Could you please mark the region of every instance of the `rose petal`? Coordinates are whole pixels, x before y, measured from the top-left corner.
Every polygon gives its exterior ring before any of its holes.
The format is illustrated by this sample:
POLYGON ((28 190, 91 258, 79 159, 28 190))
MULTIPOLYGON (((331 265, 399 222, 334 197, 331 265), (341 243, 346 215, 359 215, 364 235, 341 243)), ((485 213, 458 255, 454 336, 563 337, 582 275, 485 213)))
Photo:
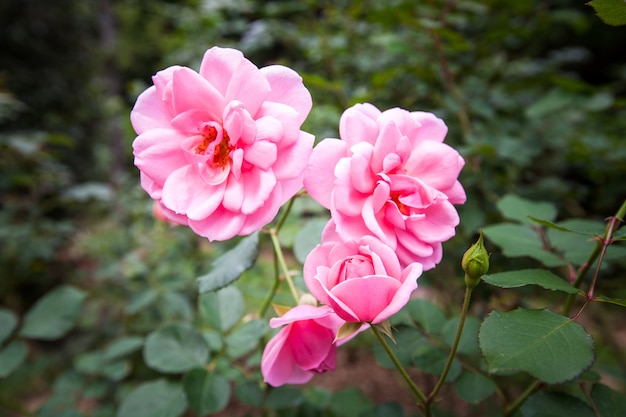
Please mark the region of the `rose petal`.
POLYGON ((232 76, 240 62, 245 59, 241 51, 229 48, 211 47, 204 55, 200 67, 199 74, 204 78, 220 92, 222 96, 226 96, 227 89, 230 83, 232 76))
POLYGON ((260 69, 260 71, 266 78, 270 84, 271 90, 265 101, 269 101, 286 104, 295 109, 298 113, 297 123, 302 124, 312 108, 312 99, 310 93, 304 86, 301 77, 294 71, 286 67, 279 65, 272 65, 260 69))
POLYGON ((285 187, 282 191, 290 198, 301 188, 302 188, 306 173, 305 172, 313 150, 314 135, 304 132, 300 132, 299 139, 290 146, 282 148, 277 154, 276 160, 272 167, 272 169, 278 181, 290 180, 299 178, 298 186, 292 193, 285 187))
POLYGON ((417 281, 422 272, 422 265, 419 263, 412 263, 406 267, 402 273, 401 280, 402 284, 397 290, 391 299, 384 308, 371 322, 375 324, 386 320, 399 311, 407 304, 411 297, 412 292, 418 288, 417 281))
POLYGON ((242 173, 241 180, 245 187, 244 192, 244 200, 241 209, 242 214, 247 215, 251 214, 260 208, 270 196, 276 184, 276 179, 272 171, 266 171, 255 167, 247 171, 242 173))
POLYGON ((190 220, 201 220, 212 214, 220 204, 222 200, 225 187, 224 185, 212 186, 203 182, 195 166, 189 165, 176 171, 169 176, 163 187, 162 200, 164 206, 178 214, 184 214, 188 216, 190 220))
MULTIPOLYGON (((375 275, 356 279, 348 280, 343 282, 332 288, 329 292, 332 307, 341 318, 347 321, 367 322, 375 324, 385 320, 390 317, 392 313, 385 317, 380 314, 384 311, 392 311, 387 308, 402 285, 398 280, 387 276, 381 276, 375 275)), ((396 302, 393 307, 398 307, 396 302)))
POLYGON ((224 96, 227 102, 235 100, 243 103, 246 109, 253 118, 272 89, 268 81, 254 64, 246 59, 242 59, 234 69, 228 87, 224 96))
POLYGON ((415 135, 410 137, 414 146, 423 141, 428 141, 443 142, 447 133, 448 129, 444 122, 431 113, 425 112, 411 112, 411 117, 418 122, 420 126, 415 135))
POLYGON ((173 73, 172 84, 172 99, 174 111, 179 114, 189 110, 200 109, 206 111, 210 116, 211 120, 221 120, 222 112, 225 105, 224 97, 208 82, 196 72, 189 68, 183 67, 173 73))
POLYGON ((292 350, 287 340, 290 329, 286 328, 280 331, 277 335, 268 342, 263 353, 261 363, 261 368, 265 382, 273 386, 277 387, 288 383, 299 384, 308 382, 314 375, 314 373, 306 371, 296 366, 292 356, 292 350))
POLYGON ((446 144, 432 141, 425 141, 416 146, 404 167, 408 175, 419 178, 422 181, 430 186, 439 190, 451 188, 455 183, 464 164, 463 160, 455 150, 446 144))
POLYGON ((152 129, 163 128, 169 128, 172 116, 163 105, 155 87, 151 86, 147 90, 140 94, 130 114, 131 123, 136 133, 140 135, 152 129))
POLYGON ((180 145, 185 137, 176 131, 168 129, 151 129, 138 136, 133 143, 133 151, 135 158, 134 163, 142 172, 158 185, 162 187, 168 177, 171 173, 188 164, 180 145))
POLYGON ((245 221, 245 217, 239 213, 234 213, 227 210, 222 207, 218 207, 210 216, 201 220, 189 220, 189 225, 195 233, 207 238, 211 241, 215 240, 222 241, 230 239, 239 234, 245 221))
POLYGON ((376 118, 380 112, 375 107, 370 104, 358 104, 344 111, 341 117, 339 126, 340 136, 347 144, 350 147, 361 142, 366 142, 373 145, 378 135, 378 127, 376 122, 376 118))
POLYGON ((311 197, 325 208, 330 208, 331 204, 330 198, 335 179, 334 170, 339 160, 346 155, 346 143, 337 139, 325 139, 318 144, 312 151, 305 173, 304 182, 304 187, 311 197))

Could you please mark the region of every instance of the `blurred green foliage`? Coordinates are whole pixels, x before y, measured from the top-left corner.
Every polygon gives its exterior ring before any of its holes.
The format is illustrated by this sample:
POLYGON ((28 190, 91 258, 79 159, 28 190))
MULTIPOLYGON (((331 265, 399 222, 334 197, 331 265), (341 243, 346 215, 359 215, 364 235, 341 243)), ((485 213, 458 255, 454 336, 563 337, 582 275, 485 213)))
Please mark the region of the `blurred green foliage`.
MULTIPOLYGON (((26 314, 50 289, 71 284, 87 294, 73 332, 51 341, 19 334, 22 323, 14 325, 0 346, 5 355, 27 363, 0 381, 0 414, 50 416, 112 416, 156 395, 175 411, 187 406, 178 402, 180 387, 151 367, 152 354, 145 344, 163 324, 199 327, 213 365, 227 381, 238 380, 231 395, 249 407, 265 406, 288 413, 298 404, 305 415, 356 415, 354 410, 340 409, 341 399, 363 404, 363 415, 401 414, 392 406, 370 404, 359 391, 330 392, 315 386, 303 392, 288 387, 272 391, 268 398, 255 383, 259 355, 246 356, 267 330, 257 321, 247 321, 253 339, 240 341, 242 334, 207 317, 194 278, 207 273, 212 262, 233 244, 208 244, 184 228, 154 222, 149 201, 139 186, 130 148, 134 135, 127 116, 137 95, 151 83, 150 75, 174 63, 197 68, 204 51, 214 45, 237 47, 260 67, 278 62, 298 70, 313 95, 314 107, 304 127, 319 139, 337 136, 338 119, 345 107, 367 100, 382 109, 395 106, 434 112, 449 124, 448 143, 460 150, 467 162, 461 177, 469 200, 460 210, 462 220, 458 237, 445 246, 444 264, 423 278, 423 286, 444 290, 444 305, 459 294, 460 286, 438 277, 458 278, 457 260, 477 230, 504 220, 497 204, 506 193, 551 203, 559 217, 544 220, 583 218, 596 222, 613 213, 626 194, 626 54, 626 29, 605 26, 590 7, 568 1, 442 0, 418 1, 331 0, 143 0, 59 1, 11 0, 0 3, 0 304, 7 323, 26 314), (236 369, 220 354, 246 362, 236 369)), ((243 276, 247 313, 260 303, 272 273, 272 256, 261 252, 261 261, 243 276)), ((290 247, 305 219, 320 213, 304 201, 280 238, 290 247)), ((623 383, 624 377, 605 326, 602 337, 610 346, 597 353, 611 373, 623 383)), ((189 405, 200 414, 226 406, 203 390, 194 393, 189 405)), ((463 372, 460 396, 477 402, 492 391, 472 392, 470 388, 481 374, 463 372)), ((224 381, 194 369, 185 374, 185 381, 203 381, 216 390, 226 390, 224 381)), ((481 287, 476 296, 485 304, 519 303, 481 287)), ((536 258, 506 259, 492 246, 499 269, 511 264, 536 267, 536 258)), ((428 308, 422 309, 444 320, 457 312, 428 308)), ((559 240, 563 253, 572 254, 571 241, 559 240)), ((623 260, 617 259, 608 272, 623 271, 623 260)), ((419 323, 421 315, 411 309, 411 321, 419 323)), ((609 291, 616 288, 615 280, 606 280, 609 291)), ((431 350, 415 357, 425 359, 431 350)))

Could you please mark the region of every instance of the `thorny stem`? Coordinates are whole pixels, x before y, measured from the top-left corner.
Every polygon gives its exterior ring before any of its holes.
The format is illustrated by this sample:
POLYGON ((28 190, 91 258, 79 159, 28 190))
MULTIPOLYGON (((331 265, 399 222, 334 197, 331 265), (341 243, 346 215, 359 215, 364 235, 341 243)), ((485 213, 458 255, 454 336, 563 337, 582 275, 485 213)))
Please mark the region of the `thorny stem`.
POLYGON ((436 385, 428 397, 426 404, 426 409, 428 409, 445 382, 447 376, 450 370, 458 348, 462 334, 469 307, 472 291, 474 287, 470 286, 466 286, 463 304, 461 313, 454 340, 443 371, 438 380, 436 385))
MULTIPOLYGON (((626 216, 626 201, 624 201, 615 216, 610 218, 604 235, 599 239, 597 244, 587 261, 579 270, 576 279, 573 284, 574 287, 579 288, 585 275, 596 260, 598 260, 593 278, 584 304, 572 319, 576 320, 582 312, 593 299, 595 287, 599 274, 600 268, 609 245, 612 243, 612 236, 626 216)), ((505 417, 513 415, 522 404, 526 401, 528 397, 540 387, 541 383, 538 381, 534 381, 527 388, 515 401, 508 406, 505 412, 505 417)), ((563 315, 568 316, 576 294, 570 294, 567 299, 563 311, 563 315)))
MULTIPOLYGON (((404 379, 411 390, 417 398, 422 404, 422 405, 426 405, 427 401, 426 397, 415 384, 410 377, 404 367, 391 349, 389 345, 384 338, 381 332, 377 329, 375 325, 370 326, 376 337, 404 379)), ((427 417, 430 417, 430 412, 428 408, 424 410, 427 417)))
POLYGON ((626 215, 626 201, 624 201, 618 212, 614 217, 610 218, 605 235, 602 240, 602 247, 596 267, 596 270, 591 284, 588 293, 588 298, 592 299, 594 294, 595 287, 599 273, 599 269, 604 258, 609 245, 612 243, 612 234, 619 228, 619 224, 623 219, 625 213, 626 215))
POLYGON ((507 407, 505 411, 505 417, 513 415, 526 400, 532 394, 540 387, 541 383, 538 381, 533 381, 516 400, 507 407))
MULTIPOLYGON (((576 279, 572 285, 578 289, 582 283, 583 279, 587 272, 598 258, 598 261, 587 298, 589 300, 593 299, 594 292, 601 264, 603 260, 609 245, 612 243, 612 235, 614 231, 618 229, 620 222, 623 222, 626 215, 626 199, 622 204, 616 215, 610 218, 605 234, 598 241, 596 246, 587 261, 579 270, 576 279)), ((570 294, 566 300, 563 310, 563 315, 568 316, 572 306, 576 294, 570 294)))

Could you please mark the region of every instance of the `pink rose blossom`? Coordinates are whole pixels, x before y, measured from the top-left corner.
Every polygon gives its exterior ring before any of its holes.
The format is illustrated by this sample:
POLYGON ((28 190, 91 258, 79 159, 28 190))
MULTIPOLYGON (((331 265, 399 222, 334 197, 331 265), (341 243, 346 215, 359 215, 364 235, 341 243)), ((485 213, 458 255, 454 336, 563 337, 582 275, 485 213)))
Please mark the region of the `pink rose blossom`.
POLYGON ((332 219, 324 230, 321 243, 306 258, 303 271, 305 282, 310 292, 323 304, 331 306, 337 315, 348 322, 363 322, 377 324, 387 319, 401 309, 409 301, 411 294, 417 287, 417 280, 422 272, 422 264, 413 262, 402 269, 397 256, 391 248, 373 236, 364 236, 358 239, 345 241, 334 240, 337 236, 334 230, 334 224, 332 219))
POLYGON ((465 193, 457 178, 465 162, 456 150, 443 143, 447 128, 443 121, 430 113, 410 112, 396 107, 382 112, 370 104, 358 104, 345 111, 340 120, 340 139, 325 139, 316 146, 311 156, 304 182, 305 189, 319 203, 330 210, 339 235, 344 239, 373 235, 394 249, 403 266, 416 261, 422 263, 425 270, 433 268, 442 258, 441 243, 454 236, 459 217, 453 205, 465 202, 465 193))
POLYGON ((338 317, 328 306, 316 307, 304 304, 291 309, 281 317, 270 319, 270 326, 274 328, 285 326, 267 344, 262 355, 261 370, 265 381, 272 386, 278 386, 286 384, 302 384, 308 382, 315 374, 334 370, 336 363, 336 352, 337 346, 334 341, 337 331, 345 322, 338 317))
POLYGON ((187 67, 173 66, 159 72, 153 78, 154 84, 140 95, 131 113, 131 122, 138 135, 133 144, 135 164, 141 172, 141 184, 153 199, 159 202, 164 214, 170 219, 189 226, 197 233, 212 240, 225 240, 237 235, 244 235, 259 230, 273 219, 281 206, 302 187, 304 168, 310 155, 314 137, 300 129, 312 106, 311 96, 297 73, 286 67, 274 65, 259 69, 236 50, 213 47, 205 53, 198 73, 187 67))

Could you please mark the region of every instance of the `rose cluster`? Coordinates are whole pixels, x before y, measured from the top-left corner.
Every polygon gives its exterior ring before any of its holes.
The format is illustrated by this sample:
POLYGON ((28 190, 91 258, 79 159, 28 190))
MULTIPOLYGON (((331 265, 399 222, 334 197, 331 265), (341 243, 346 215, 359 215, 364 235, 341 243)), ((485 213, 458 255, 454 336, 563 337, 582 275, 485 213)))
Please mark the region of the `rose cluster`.
POLYGON ((407 304, 422 272, 434 267, 442 259, 442 243, 452 237, 460 220, 454 205, 465 202, 465 193, 457 178, 465 162, 456 150, 443 143, 448 127, 433 114, 393 108, 382 112, 371 104, 358 104, 346 110, 339 121, 340 139, 326 138, 313 149, 314 137, 300 129, 312 106, 312 99, 297 72, 277 64, 259 69, 237 50, 214 47, 206 51, 198 73, 187 67, 173 66, 155 74, 152 86, 140 95, 130 117, 137 136, 133 144, 135 163, 141 173, 141 184, 168 220, 190 226, 198 234, 212 240, 224 240, 258 231, 273 220, 281 206, 303 187, 313 199, 330 211, 331 217, 322 234, 322 241, 307 257, 303 268, 304 282, 318 305, 301 304, 269 322, 272 327, 282 327, 263 351, 261 369, 266 382, 274 386, 307 382, 315 374, 335 369, 337 347, 368 326, 382 323, 407 304), (338 337, 340 329, 350 323, 353 330, 347 337, 338 337))

